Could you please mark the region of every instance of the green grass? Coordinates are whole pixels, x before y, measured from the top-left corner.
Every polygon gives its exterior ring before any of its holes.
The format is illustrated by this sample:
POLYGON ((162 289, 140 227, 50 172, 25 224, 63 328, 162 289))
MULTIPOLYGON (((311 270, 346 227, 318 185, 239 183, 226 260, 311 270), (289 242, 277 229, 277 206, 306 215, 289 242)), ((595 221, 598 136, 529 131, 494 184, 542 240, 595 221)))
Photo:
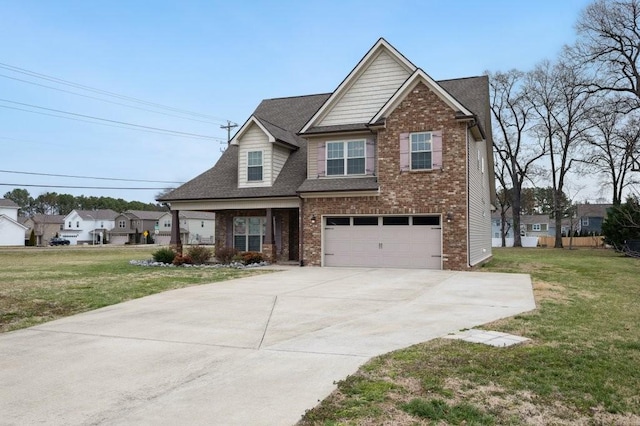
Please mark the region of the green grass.
POLYGON ((390 353, 373 359, 354 374, 360 384, 354 391, 351 377, 339 383, 336 391, 303 417, 301 424, 368 424, 586 424, 640 424, 640 260, 622 257, 615 252, 602 250, 500 249, 494 251, 494 258, 482 271, 531 273, 538 310, 486 325, 482 328, 512 333, 531 338, 531 343, 507 348, 498 348, 459 341, 439 339, 390 353), (363 399, 369 382, 387 384, 367 406, 367 410, 346 410, 363 399))
POLYGON ((69 247, 0 249, 0 333, 35 325, 58 318, 106 306, 172 289, 226 280, 263 272, 258 270, 183 268, 156 268, 135 266, 128 263, 132 259, 150 259, 152 253, 159 248, 115 247, 69 247))

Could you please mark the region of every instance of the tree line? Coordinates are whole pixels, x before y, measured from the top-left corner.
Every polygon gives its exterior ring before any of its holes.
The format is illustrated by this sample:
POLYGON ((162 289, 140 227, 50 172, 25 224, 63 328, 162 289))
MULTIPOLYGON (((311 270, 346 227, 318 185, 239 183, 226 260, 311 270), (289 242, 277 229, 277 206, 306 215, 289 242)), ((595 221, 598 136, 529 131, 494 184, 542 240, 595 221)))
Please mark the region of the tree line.
MULTIPOLYGON (((504 221, 510 209, 514 229, 520 229, 520 217, 526 209, 527 186, 535 186, 539 182, 550 189, 550 213, 555 221, 555 247, 562 247, 561 220, 569 214, 572 202, 584 185, 571 179, 572 173, 581 176, 597 176, 615 206, 621 206, 626 193, 637 206, 639 174, 634 172, 640 165, 640 0, 595 0, 583 10, 576 23, 577 39, 573 45, 565 45, 556 59, 540 61, 533 69, 487 72, 490 82, 491 108, 494 124, 495 175, 498 184, 497 207, 504 221)), ((515 246, 521 246, 519 232, 514 232, 515 246)))
POLYGON ((59 215, 66 215, 73 210, 84 210, 111 209, 120 213, 128 210, 161 211, 167 210, 167 208, 159 204, 149 203, 145 203, 138 201, 127 201, 121 198, 86 196, 75 196, 68 194, 59 194, 55 192, 48 192, 41 194, 34 198, 29 193, 26 189, 15 189, 4 194, 4 198, 12 200, 20 207, 19 214, 21 216, 30 217, 36 214, 59 215))

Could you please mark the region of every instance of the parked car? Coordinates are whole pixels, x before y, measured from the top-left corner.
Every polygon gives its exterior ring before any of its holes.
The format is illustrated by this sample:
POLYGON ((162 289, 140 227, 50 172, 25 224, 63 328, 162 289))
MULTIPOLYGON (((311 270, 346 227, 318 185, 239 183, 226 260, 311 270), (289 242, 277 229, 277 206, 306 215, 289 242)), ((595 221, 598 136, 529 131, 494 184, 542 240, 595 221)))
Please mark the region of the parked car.
POLYGON ((57 237, 55 237, 50 240, 49 245, 52 246, 65 245, 69 245, 70 243, 70 241, 66 239, 57 237))

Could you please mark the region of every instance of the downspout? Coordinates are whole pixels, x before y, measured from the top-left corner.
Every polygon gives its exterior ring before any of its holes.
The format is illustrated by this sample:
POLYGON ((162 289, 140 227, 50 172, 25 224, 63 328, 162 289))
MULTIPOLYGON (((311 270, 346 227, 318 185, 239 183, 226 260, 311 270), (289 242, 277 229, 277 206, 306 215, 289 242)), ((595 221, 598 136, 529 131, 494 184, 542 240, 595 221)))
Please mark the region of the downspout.
POLYGON ((470 149, 469 136, 470 128, 476 123, 472 122, 466 126, 465 138, 466 142, 465 144, 466 158, 466 181, 467 203, 467 215, 466 219, 467 223, 466 230, 466 237, 467 259, 467 267, 470 268, 471 266, 470 262, 471 254, 470 242, 471 208, 470 180, 470 149))
POLYGON ((299 266, 304 266, 304 228, 303 224, 304 214, 304 200, 302 196, 298 195, 300 200, 299 215, 299 224, 298 222, 299 228, 299 266))

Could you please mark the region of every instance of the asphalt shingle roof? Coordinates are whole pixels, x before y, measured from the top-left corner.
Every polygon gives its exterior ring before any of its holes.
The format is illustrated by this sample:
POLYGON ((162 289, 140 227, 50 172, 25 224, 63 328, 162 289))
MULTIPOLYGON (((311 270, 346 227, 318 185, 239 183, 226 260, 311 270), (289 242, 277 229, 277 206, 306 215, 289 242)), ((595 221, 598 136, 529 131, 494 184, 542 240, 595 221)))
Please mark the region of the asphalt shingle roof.
POLYGON ((9 199, 0 198, 0 207, 6 207, 19 208, 19 207, 13 200, 9 199))
MULTIPOLYGON (((161 201, 252 198, 261 197, 285 197, 296 196, 298 192, 344 191, 373 190, 378 189, 376 177, 355 179, 351 178, 339 179, 322 179, 306 180, 307 168, 307 149, 305 139, 298 135, 299 131, 331 95, 330 93, 295 97, 268 99, 261 102, 252 115, 278 140, 295 147, 273 185, 268 187, 238 188, 238 146, 231 145, 227 148, 215 166, 159 199, 161 201)), ((491 124, 489 110, 489 101, 488 78, 484 76, 440 81, 438 83, 468 109, 476 114, 487 135, 488 143, 491 143, 491 124)), ((313 131, 329 131, 366 129, 366 123, 331 128, 313 129, 313 131)))

